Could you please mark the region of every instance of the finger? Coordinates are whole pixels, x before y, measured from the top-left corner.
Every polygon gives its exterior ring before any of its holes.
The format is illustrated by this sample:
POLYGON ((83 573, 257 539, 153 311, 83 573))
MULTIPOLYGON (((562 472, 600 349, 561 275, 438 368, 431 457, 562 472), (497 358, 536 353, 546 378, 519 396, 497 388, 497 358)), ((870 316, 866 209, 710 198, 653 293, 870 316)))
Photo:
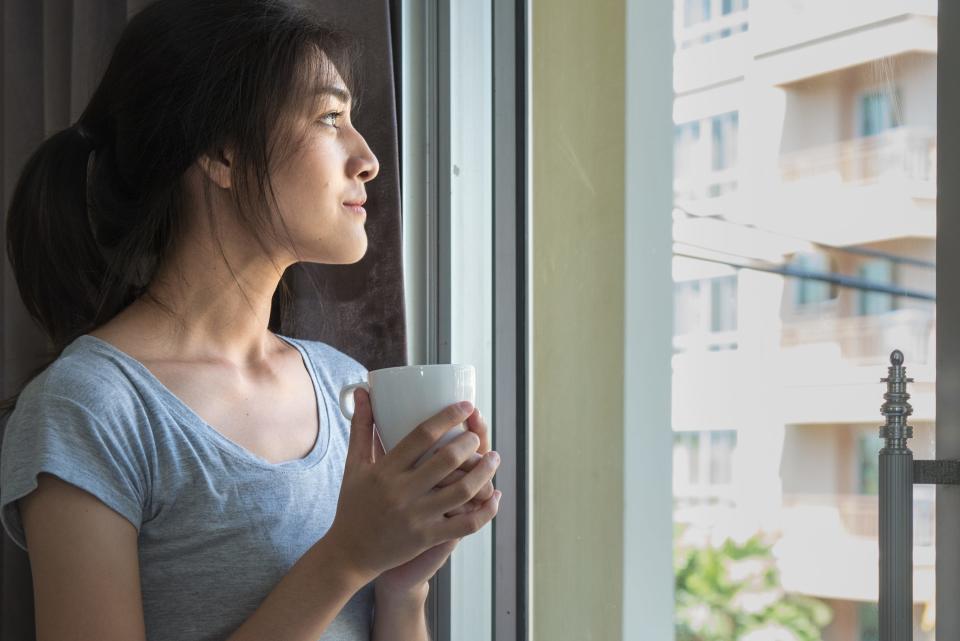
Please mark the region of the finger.
POLYGON ((444 487, 455 482, 471 471, 482 458, 482 455, 476 452, 472 452, 468 460, 461 464, 459 468, 450 473, 444 480, 437 484, 437 487, 444 487))
POLYGON ((473 511, 480 508, 489 497, 486 499, 480 500, 476 498, 472 499, 463 505, 456 508, 444 514, 445 517, 449 517, 464 513, 473 511))
POLYGON ((473 469, 476 465, 482 458, 483 453, 479 453, 475 451, 470 454, 470 456, 458 469, 463 471, 467 473, 473 469))
POLYGON ((418 467, 412 471, 409 482, 411 491, 418 495, 424 494, 436 486, 445 478, 463 465, 475 451, 478 444, 478 437, 471 432, 465 431, 439 449, 428 459, 418 467))
POLYGON ((501 493, 498 489, 494 495, 489 499, 478 509, 453 516, 445 519, 443 523, 438 529, 437 533, 443 540, 466 536, 475 533, 495 517, 498 510, 501 493))
POLYGON ((451 517, 468 512, 473 511, 477 507, 469 503, 464 505, 456 508, 444 514, 445 517, 451 517))
MULTIPOLYGON (((436 487, 445 487, 458 481, 473 469, 483 458, 480 454, 475 452, 470 455, 470 458, 457 469, 452 472, 444 479, 437 484, 436 487)), ((481 494, 484 501, 493 493, 492 482, 489 485, 489 491, 482 491, 481 494)))
POLYGON ((478 495, 491 481, 499 465, 499 456, 495 451, 484 456, 483 460, 469 473, 461 480, 447 487, 436 489, 425 499, 424 509, 431 513, 446 513, 455 508, 462 506, 478 495))
POLYGON ((351 423, 347 457, 347 461, 369 463, 374 461, 373 452, 373 434, 374 430, 371 406, 369 396, 365 390, 359 388, 354 391, 354 402, 355 408, 351 423))
MULTIPOLYGON (((464 465, 452 472, 443 480, 434 487, 438 489, 454 484, 464 477, 469 472, 464 470, 464 465)), ((481 502, 486 500, 491 497, 495 489, 492 481, 488 481, 484 486, 471 501, 477 501, 481 502)), ((479 454, 474 454, 478 460, 483 459, 479 454)))
POLYGON ((473 411, 473 406, 467 402, 466 406, 456 404, 448 406, 416 427, 406 436, 386 455, 385 459, 391 459, 391 465, 405 471, 411 469, 420 457, 453 428, 464 422, 473 411))
POLYGON ((488 481, 475 496, 470 501, 477 501, 482 502, 488 500, 493 494, 495 490, 494 486, 492 481, 488 481))
POLYGON ((467 472, 461 469, 457 469, 452 472, 444 479, 439 483, 438 483, 436 487, 440 488, 448 486, 458 481, 465 476, 467 472))
POLYGON ((466 424, 467 429, 477 434, 480 438, 480 445, 477 451, 482 455, 490 451, 491 447, 490 443, 489 428, 484 418, 478 409, 467 418, 466 424))

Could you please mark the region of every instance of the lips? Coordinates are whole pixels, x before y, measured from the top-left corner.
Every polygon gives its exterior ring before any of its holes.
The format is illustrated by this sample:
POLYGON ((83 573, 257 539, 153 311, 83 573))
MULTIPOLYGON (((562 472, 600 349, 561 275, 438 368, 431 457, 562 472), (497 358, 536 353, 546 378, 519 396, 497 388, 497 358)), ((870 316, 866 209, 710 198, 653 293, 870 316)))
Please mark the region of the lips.
POLYGON ((362 198, 364 199, 360 199, 352 201, 346 201, 342 204, 349 206, 353 206, 357 207, 362 206, 366 203, 366 198, 362 198))

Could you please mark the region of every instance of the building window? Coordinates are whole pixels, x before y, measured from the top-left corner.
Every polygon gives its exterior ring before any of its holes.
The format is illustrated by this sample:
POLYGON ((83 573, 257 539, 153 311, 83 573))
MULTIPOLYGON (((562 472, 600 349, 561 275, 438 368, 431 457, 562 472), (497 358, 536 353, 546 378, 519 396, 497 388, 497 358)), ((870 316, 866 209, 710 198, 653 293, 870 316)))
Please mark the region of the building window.
POLYGON ((735 167, 737 160, 738 116, 738 112, 729 112, 712 118, 712 170, 721 171, 735 167))
POLYGON ((737 279, 735 275, 712 278, 710 282, 711 290, 711 331, 716 332, 736 331, 737 327, 737 279))
POLYGON ((860 137, 876 136, 886 130, 901 126, 899 92, 875 91, 861 95, 859 106, 860 110, 860 137))
POLYGON ((674 312, 673 317, 674 335, 677 336, 695 333, 701 330, 701 304, 700 281, 696 280, 675 282, 674 287, 674 312))
MULTIPOLYGON (((895 306, 894 296, 891 294, 860 289, 857 293, 857 300, 858 314, 862 316, 881 314, 893 310, 895 306)), ((893 263, 888 260, 879 259, 866 262, 860 265, 858 269, 859 277, 868 283, 886 285, 893 285, 895 281, 894 268, 893 263)))
POLYGON ((862 495, 877 495, 879 491, 879 450, 881 446, 881 442, 874 431, 863 432, 858 435, 858 492, 862 495))
MULTIPOLYGON (((795 304, 799 307, 824 302, 836 298, 836 286, 832 283, 817 279, 798 276, 795 288, 795 304)), ((804 273, 828 275, 833 271, 830 257, 822 252, 797 254, 791 262, 791 266, 804 273)))
POLYGON ((674 433, 674 485, 678 495, 693 494, 708 496, 715 492, 710 489, 730 485, 733 480, 733 457, 737 442, 737 432, 733 430, 717 430, 715 431, 679 432, 674 433))
POLYGON ((737 327, 737 301, 738 291, 736 274, 705 279, 675 282, 674 287, 674 335, 679 336, 691 334, 704 334, 735 331, 737 327))
POLYGON ((858 624, 859 632, 858 641, 880 641, 878 605, 875 603, 870 603, 860 602, 858 605, 858 624))
POLYGON ((699 23, 708 21, 711 17, 711 0, 684 0, 684 26, 689 27, 699 23))
POLYGON ((691 178, 696 171, 696 149, 700 139, 700 125, 699 120, 685 123, 676 126, 674 132, 674 178, 691 178))
POLYGON ((722 0, 722 14, 725 15, 738 11, 748 10, 749 6, 749 0, 722 0))

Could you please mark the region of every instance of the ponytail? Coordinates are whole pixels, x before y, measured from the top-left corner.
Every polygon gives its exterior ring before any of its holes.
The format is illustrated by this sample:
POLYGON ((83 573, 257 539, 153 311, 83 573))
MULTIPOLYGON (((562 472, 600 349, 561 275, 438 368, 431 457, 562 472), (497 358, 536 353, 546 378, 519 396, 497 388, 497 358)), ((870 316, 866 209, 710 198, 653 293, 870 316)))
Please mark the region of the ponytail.
POLYGON ((106 264, 93 234, 88 215, 87 190, 87 170, 89 157, 95 146, 95 139, 80 126, 76 125, 55 134, 44 141, 28 160, 17 182, 8 212, 6 224, 7 253, 25 307, 42 328, 58 352, 72 340, 92 327, 95 321, 106 264))

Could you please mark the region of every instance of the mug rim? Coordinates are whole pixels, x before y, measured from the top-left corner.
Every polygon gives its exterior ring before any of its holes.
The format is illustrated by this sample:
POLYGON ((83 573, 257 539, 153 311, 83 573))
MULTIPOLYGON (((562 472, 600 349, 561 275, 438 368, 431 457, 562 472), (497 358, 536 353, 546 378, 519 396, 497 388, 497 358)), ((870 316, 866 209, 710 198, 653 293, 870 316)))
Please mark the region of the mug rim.
POLYGON ((382 373, 404 369, 422 368, 427 369, 450 368, 472 369, 475 366, 464 364, 451 363, 449 364, 439 363, 437 364, 405 365, 378 369, 369 371, 367 376, 377 373, 382 373))

